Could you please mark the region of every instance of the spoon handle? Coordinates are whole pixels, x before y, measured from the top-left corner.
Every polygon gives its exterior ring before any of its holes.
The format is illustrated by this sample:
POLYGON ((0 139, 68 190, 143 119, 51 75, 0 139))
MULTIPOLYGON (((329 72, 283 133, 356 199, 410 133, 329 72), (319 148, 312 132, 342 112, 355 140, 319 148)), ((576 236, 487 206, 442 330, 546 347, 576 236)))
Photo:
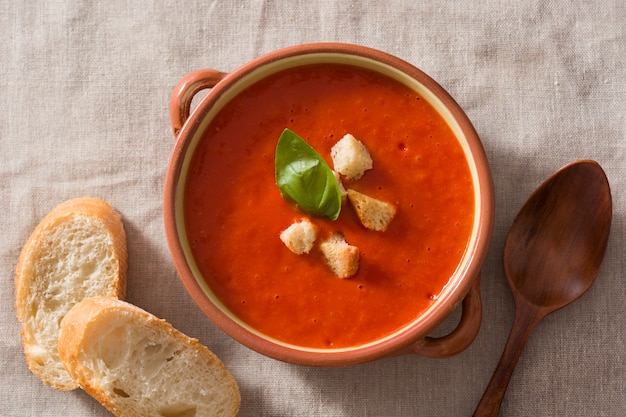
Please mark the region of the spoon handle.
POLYGON ((524 303, 518 303, 512 328, 505 346, 504 350, 492 377, 473 415, 475 417, 496 417, 499 413, 501 404, 508 386, 510 378, 519 359, 526 343, 534 328, 543 316, 537 308, 528 305, 524 303))

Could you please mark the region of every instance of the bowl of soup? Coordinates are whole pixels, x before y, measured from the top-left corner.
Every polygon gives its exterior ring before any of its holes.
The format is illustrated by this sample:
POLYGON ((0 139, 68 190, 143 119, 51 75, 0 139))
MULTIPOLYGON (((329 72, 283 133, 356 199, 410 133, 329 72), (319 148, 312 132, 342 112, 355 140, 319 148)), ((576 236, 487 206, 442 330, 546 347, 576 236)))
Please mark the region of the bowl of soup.
POLYGON ((494 218, 493 179, 480 138, 460 106, 437 82, 413 65, 384 52, 352 44, 318 43, 284 48, 259 57, 228 73, 213 69, 196 70, 182 78, 171 95, 170 113, 175 143, 166 174, 164 193, 164 218, 168 243, 178 275, 194 301, 212 322, 237 341, 262 354, 285 362, 313 366, 347 366, 405 353, 441 358, 463 352, 477 336, 481 321, 480 270, 489 248, 494 218), (457 308, 461 310, 459 322, 447 335, 431 336, 457 308), (303 198, 289 194, 281 181, 284 175, 306 188, 303 198), (312 195, 330 205, 323 212, 308 210, 304 201, 312 195), (378 216, 385 212, 381 227, 371 227, 366 216, 378 216), (294 141, 280 144, 287 132, 294 141), (363 168, 358 173, 349 172, 354 165, 363 168))

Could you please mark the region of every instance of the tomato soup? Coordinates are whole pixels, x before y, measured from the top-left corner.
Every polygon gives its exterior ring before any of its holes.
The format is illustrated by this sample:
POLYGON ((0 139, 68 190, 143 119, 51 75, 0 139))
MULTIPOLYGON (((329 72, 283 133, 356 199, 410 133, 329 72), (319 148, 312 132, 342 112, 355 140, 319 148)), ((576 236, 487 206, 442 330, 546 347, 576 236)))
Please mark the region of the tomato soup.
POLYGON ((404 85, 382 74, 342 64, 316 64, 284 70, 255 82, 227 103, 207 126, 191 160, 185 187, 184 213, 189 244, 197 267, 214 293, 233 314, 259 332, 286 343, 309 348, 333 349, 360 346, 392 334, 418 318, 438 297, 456 270, 470 241, 475 213, 474 188, 469 166, 463 148, 445 121, 425 99, 404 85), (346 187, 393 204, 398 211, 385 232, 376 232, 364 228, 348 203, 344 203, 337 221, 304 215, 284 200, 276 184, 274 158, 277 141, 285 127, 289 128, 308 142, 332 166, 331 147, 348 132, 368 147, 374 165, 360 180, 343 182, 346 187), (317 245, 309 254, 295 255, 284 245, 279 236, 283 229, 307 216, 318 231, 318 242, 338 231, 361 252, 358 272, 350 278, 339 279, 327 266, 317 245))

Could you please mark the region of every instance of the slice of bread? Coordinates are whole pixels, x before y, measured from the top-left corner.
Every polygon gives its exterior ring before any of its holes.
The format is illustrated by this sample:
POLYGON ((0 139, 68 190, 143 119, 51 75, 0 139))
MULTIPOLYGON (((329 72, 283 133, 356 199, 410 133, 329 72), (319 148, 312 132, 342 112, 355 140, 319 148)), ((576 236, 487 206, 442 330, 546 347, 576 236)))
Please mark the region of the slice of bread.
POLYGON ((358 192, 349 188, 347 192, 349 200, 363 226, 371 230, 380 232, 385 231, 396 213, 396 208, 391 204, 374 198, 358 192))
POLYGON ((22 341, 28 366, 33 373, 45 383, 60 390, 76 389, 78 385, 65 370, 58 356, 58 333, 61 320, 73 305, 85 298, 97 295, 124 297, 126 287, 127 257, 126 238, 120 215, 105 201, 90 197, 81 197, 62 203, 45 216, 34 230, 21 252, 16 269, 15 286, 17 318, 22 322, 22 341))
POLYGON ((167 322, 129 303, 109 297, 96 297, 79 302, 63 319, 59 339, 59 353, 65 367, 82 388, 118 417, 179 417, 236 416, 240 404, 240 394, 236 381, 218 358, 205 346, 175 329, 167 322))

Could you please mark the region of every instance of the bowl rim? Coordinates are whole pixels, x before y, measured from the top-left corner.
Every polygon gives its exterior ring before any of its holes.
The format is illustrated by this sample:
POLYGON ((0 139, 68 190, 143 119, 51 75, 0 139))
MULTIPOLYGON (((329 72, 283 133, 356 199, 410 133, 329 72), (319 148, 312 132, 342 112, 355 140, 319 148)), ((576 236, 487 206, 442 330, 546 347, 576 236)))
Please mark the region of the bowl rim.
POLYGON ((207 317, 223 331, 240 343, 262 354, 285 362, 314 366, 343 366, 366 362, 400 353, 418 342, 446 319, 463 300, 478 277, 489 247, 493 230, 495 203, 493 181, 489 164, 483 145, 469 118, 448 92, 422 70, 397 57, 382 51, 359 45, 339 43, 311 43, 282 48, 253 59, 226 75, 200 101, 176 136, 176 141, 167 168, 164 187, 164 219, 167 242, 178 274, 190 296, 207 317), (441 102, 459 126, 466 140, 472 160, 476 168, 475 188, 480 201, 474 245, 468 250, 465 270, 459 272, 460 277, 449 290, 447 299, 441 301, 441 307, 434 308, 423 323, 412 322, 391 337, 368 345, 342 350, 324 350, 290 347, 254 333, 237 323, 209 299, 195 277, 187 261, 179 233, 176 204, 183 162, 186 157, 191 140, 212 107, 240 79, 267 65, 306 55, 321 55, 329 54, 354 59, 365 59, 389 66, 421 84, 441 102))

